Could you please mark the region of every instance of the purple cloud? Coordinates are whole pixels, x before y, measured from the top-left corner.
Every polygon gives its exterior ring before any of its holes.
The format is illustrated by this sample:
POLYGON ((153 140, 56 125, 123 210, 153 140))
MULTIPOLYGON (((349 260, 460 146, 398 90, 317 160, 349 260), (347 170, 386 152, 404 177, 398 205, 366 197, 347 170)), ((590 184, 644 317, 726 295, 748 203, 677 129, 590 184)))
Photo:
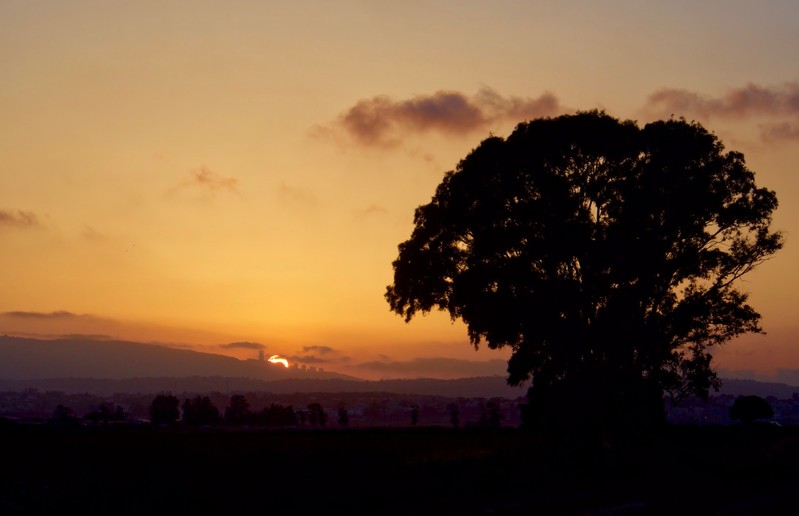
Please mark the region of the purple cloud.
MULTIPOLYGON (((545 93, 536 98, 512 96, 504 96, 489 88, 484 88, 470 96, 458 91, 440 91, 427 95, 419 95, 405 100, 396 100, 388 96, 381 95, 359 101, 340 116, 333 128, 342 130, 360 144, 371 146, 392 146, 409 134, 430 131, 453 135, 461 135, 486 128, 493 123, 505 121, 519 122, 532 118, 554 115, 564 110, 557 99, 552 93, 545 93)), ((319 130, 320 135, 330 131, 319 130)))

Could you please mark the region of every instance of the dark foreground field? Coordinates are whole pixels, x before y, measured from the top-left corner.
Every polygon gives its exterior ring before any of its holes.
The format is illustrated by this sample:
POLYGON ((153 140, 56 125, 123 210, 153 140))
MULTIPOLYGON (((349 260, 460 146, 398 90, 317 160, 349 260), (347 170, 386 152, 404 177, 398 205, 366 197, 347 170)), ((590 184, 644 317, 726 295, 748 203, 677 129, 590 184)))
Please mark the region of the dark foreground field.
POLYGON ((145 427, 110 427, 60 429, 46 426, 8 425, 0 430, 1 467, 0 480, 0 514, 454 514, 463 515, 480 514, 799 514, 799 429, 791 427, 669 427, 656 435, 623 446, 602 444, 578 448, 568 440, 542 440, 512 429, 323 430, 319 431, 205 430, 158 429, 145 427))

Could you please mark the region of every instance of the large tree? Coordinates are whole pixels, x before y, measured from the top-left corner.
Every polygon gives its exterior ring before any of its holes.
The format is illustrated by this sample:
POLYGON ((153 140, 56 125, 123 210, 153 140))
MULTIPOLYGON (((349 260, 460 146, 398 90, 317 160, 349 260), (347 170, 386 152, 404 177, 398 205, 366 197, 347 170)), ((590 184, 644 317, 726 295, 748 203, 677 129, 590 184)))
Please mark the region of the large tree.
POLYGON ((540 412, 553 403, 580 402, 592 408, 591 417, 613 417, 642 406, 662 412, 662 393, 705 395, 720 383, 711 365, 711 349, 740 334, 761 331, 759 314, 747 303, 747 295, 737 285, 739 279, 782 247, 781 235, 769 228, 778 201, 773 191, 758 187, 740 152, 727 152, 717 137, 696 123, 676 118, 640 126, 596 111, 522 122, 507 139, 491 135, 444 177, 431 202, 416 209, 412 236, 400 245, 392 283, 385 294, 392 310, 409 319, 437 308, 466 323, 473 346, 485 342, 489 348, 511 347, 508 383, 516 385, 532 378, 530 396, 540 412))

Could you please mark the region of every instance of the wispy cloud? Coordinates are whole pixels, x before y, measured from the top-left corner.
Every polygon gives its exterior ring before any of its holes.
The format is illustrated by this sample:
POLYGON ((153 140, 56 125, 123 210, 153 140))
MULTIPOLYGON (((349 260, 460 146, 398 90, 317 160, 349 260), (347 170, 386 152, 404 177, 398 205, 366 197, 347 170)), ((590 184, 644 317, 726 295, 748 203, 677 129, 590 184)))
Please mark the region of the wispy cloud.
POLYGON ((750 83, 742 87, 733 88, 718 96, 710 96, 684 89, 665 88, 651 94, 642 110, 649 117, 685 116, 709 120, 714 118, 733 119, 766 119, 759 126, 761 130, 761 137, 764 141, 799 140, 799 82, 789 82, 778 86, 766 86, 750 83))
POLYGON ((108 236, 98 231, 92 227, 87 225, 83 227, 82 233, 82 237, 87 241, 96 243, 105 242, 109 240, 108 236))
POLYGON ((372 204, 366 208, 359 211, 358 215, 366 217, 386 215, 390 211, 385 207, 379 204, 372 204))
POLYGON ((241 342, 236 342, 218 345, 221 349, 240 349, 261 350, 265 349, 265 345, 255 342, 248 342, 245 341, 241 342))
POLYGON ((778 87, 767 87, 751 83, 739 88, 730 89, 724 95, 717 97, 706 96, 683 89, 660 89, 649 96, 646 107, 662 116, 677 115, 688 113, 708 117, 743 117, 755 115, 799 115, 799 83, 791 82, 778 87))
POLYGON ((413 133, 436 132, 452 135, 464 135, 477 130, 484 130, 493 123, 509 121, 519 122, 532 118, 554 115, 564 111, 558 100, 552 93, 545 93, 536 98, 512 96, 504 96, 490 88, 482 88, 472 96, 456 91, 442 91, 398 100, 385 95, 380 95, 359 101, 339 116, 332 126, 317 128, 316 133, 322 135, 343 132, 362 145, 373 146, 390 146, 398 144, 403 138, 413 133))
POLYGON ((339 352, 332 347, 321 345, 313 345, 311 346, 303 346, 303 352, 313 352, 321 354, 334 354, 339 352))
POLYGON ((33 229, 42 227, 37 215, 32 212, 17 210, 0 210, 0 227, 9 227, 23 229, 33 229))
POLYGON ((93 334, 73 333, 68 334, 64 334, 56 336, 60 339, 68 340, 91 341, 107 341, 115 339, 112 336, 104 334, 93 334))
POLYGON ((220 175, 203 165, 200 168, 191 170, 186 178, 185 178, 175 187, 171 191, 173 192, 189 188, 198 188, 210 192, 216 192, 225 191, 233 193, 237 192, 238 179, 231 177, 225 177, 220 175))
POLYGON ((20 319, 54 320, 77 319, 77 318, 86 317, 71 312, 65 311, 42 312, 24 311, 11 311, 0 313, 2 316, 20 319))
POLYGON ((328 364, 337 361, 332 359, 326 358, 311 354, 304 354, 302 355, 296 355, 288 356, 287 359, 293 363, 308 364, 328 364))
POLYGON ((349 357, 342 356, 340 351, 329 346, 321 345, 310 345, 308 346, 303 346, 302 350, 295 355, 287 357, 290 361, 307 364, 320 364, 345 363, 349 361, 349 357))

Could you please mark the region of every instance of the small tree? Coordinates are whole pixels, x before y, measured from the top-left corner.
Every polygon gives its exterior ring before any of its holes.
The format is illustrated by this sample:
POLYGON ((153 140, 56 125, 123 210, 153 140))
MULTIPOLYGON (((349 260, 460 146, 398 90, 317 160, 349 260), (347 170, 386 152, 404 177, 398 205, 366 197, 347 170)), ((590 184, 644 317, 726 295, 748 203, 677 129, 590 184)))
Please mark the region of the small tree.
POLYGON ((338 422, 341 427, 348 427, 349 423, 349 415, 348 411, 344 405, 340 404, 338 407, 338 422))
POLYGON ((178 398, 170 394, 160 394, 155 397, 152 402, 150 408, 150 418, 152 423, 156 425, 170 425, 175 423, 178 419, 180 415, 179 410, 179 402, 178 398))
POLYGON ((185 399, 182 408, 182 420, 184 424, 193 426, 214 425, 220 422, 220 413, 218 409, 212 402, 208 396, 198 396, 191 399, 185 399))
POLYGON ((453 428, 459 428, 460 423, 459 407, 455 402, 447 404, 447 409, 449 413, 450 417, 450 423, 453 428))
POLYGON ((226 422, 233 425, 241 425, 249 423, 251 417, 251 413, 249 407, 249 403, 244 395, 235 394, 231 396, 229 406, 226 408, 224 417, 226 422))
POLYGON ((312 427, 325 427, 327 419, 327 415, 321 404, 317 403, 312 403, 307 406, 308 412, 308 416, 310 423, 312 427))
POLYGON ((769 419, 773 417, 774 413, 773 409, 766 399, 752 394, 747 396, 741 396, 737 398, 730 409, 729 415, 732 419, 739 420, 745 424, 751 424, 758 419, 769 419))
POLYGON ((84 415, 83 419, 95 423, 95 424, 100 423, 119 422, 127 420, 127 414, 121 406, 117 405, 114 407, 111 405, 103 403, 96 409, 84 415))
POLYGON ((62 426, 77 425, 79 421, 77 417, 74 416, 72 409, 64 405, 60 404, 56 406, 56 407, 50 420, 51 423, 62 426))
POLYGON ((285 406, 273 403, 268 407, 264 408, 261 413, 261 421, 264 425, 277 427, 284 426, 296 426, 298 417, 291 405, 285 406))

